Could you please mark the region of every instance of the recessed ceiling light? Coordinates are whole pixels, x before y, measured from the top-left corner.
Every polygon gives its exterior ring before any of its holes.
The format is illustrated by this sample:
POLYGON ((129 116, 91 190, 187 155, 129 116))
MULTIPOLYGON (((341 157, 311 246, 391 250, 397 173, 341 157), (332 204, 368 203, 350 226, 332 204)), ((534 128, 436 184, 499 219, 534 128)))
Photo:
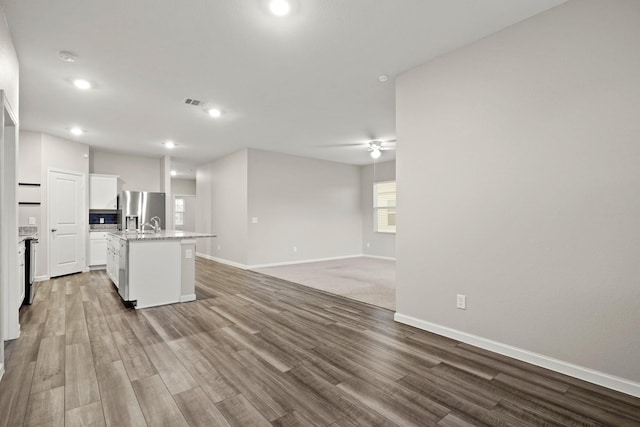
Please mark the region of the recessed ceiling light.
POLYGON ((67 51, 59 51, 58 54, 58 58, 63 61, 72 63, 76 61, 77 60, 77 56, 71 52, 67 51))
POLYGON ((277 16, 283 16, 287 15, 290 11, 290 4, 285 0, 273 0, 272 2, 271 0, 269 7, 272 13, 277 16))
POLYGON ((74 127, 70 129, 70 132, 74 135, 78 136, 83 134, 84 132, 81 128, 77 127, 74 127))
POLYGON ((222 113, 219 109, 213 108, 212 108, 208 110, 208 113, 211 117, 218 118, 220 117, 222 113))
POLYGON ((178 173, 174 170, 171 170, 170 173, 171 176, 176 176, 177 174, 178 173))
POLYGON ((378 78, 379 82, 387 82, 388 80, 388 76, 386 75, 380 75, 378 78))
POLYGON ((91 83, 85 80, 81 79, 77 79, 73 81, 73 84, 79 89, 86 90, 91 88, 92 87, 91 83))
POLYGON ((165 147, 169 149, 173 149, 175 147, 175 143, 172 141, 166 141, 164 145, 165 145, 165 147))

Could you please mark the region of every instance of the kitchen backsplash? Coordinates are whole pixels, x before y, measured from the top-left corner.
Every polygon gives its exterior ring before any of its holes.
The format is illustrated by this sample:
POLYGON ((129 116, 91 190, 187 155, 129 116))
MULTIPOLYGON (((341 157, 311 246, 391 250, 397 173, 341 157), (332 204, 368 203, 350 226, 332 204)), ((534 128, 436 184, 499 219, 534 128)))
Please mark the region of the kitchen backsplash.
POLYGON ((89 213, 89 225, 96 224, 110 224, 117 225, 117 213, 89 213))

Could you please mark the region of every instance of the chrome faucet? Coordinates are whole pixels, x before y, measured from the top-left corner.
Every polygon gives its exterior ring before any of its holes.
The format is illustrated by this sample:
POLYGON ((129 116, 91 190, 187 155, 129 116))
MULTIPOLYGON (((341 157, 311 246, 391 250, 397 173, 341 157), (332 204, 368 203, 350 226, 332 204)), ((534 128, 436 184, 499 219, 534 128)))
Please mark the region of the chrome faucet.
POLYGON ((151 227, 155 234, 161 231, 160 223, 160 219, 158 216, 154 216, 149 220, 154 223, 153 224, 149 223, 145 223, 141 225, 141 231, 144 231, 144 227, 151 227))
POLYGON ((157 233, 161 231, 160 220, 161 219, 157 216, 154 216, 149 220, 154 223, 155 226, 153 227, 155 232, 157 233))
POLYGON ((156 232, 157 234, 156 228, 153 224, 147 223, 143 223, 140 228, 141 232, 144 232, 145 227, 151 227, 155 234, 156 232))

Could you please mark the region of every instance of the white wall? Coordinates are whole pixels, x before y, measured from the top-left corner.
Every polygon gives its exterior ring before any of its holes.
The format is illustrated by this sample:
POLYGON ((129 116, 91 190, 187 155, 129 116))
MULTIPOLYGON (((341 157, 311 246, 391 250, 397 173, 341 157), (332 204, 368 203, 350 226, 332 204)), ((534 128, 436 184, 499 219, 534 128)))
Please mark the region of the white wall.
POLYGON ((640 143, 640 49, 640 2, 633 0, 574 0, 404 74, 397 79, 397 108, 399 219, 397 242, 397 313, 637 382, 635 390, 640 392, 640 320, 638 279, 640 275, 640 143), (456 293, 467 294, 468 310, 456 309, 456 293))
POLYGON ((396 179, 396 175, 395 160, 383 162, 360 167, 362 223, 362 253, 366 255, 395 258, 396 254, 396 235, 389 233, 379 233, 374 231, 373 192, 373 188, 374 182, 392 181, 396 179))
POLYGON ((122 186, 122 190, 160 192, 164 179, 161 173, 163 162, 163 158, 155 158, 93 150, 90 152, 90 173, 118 175, 120 178, 122 186))
POLYGON ((196 195, 196 179, 183 179, 171 178, 171 185, 172 191, 174 195, 196 195))
MULTIPOLYGON (((47 204, 48 180, 48 169, 53 169, 65 172, 78 172, 84 174, 86 192, 85 196, 86 202, 86 212, 88 213, 89 170, 89 146, 81 143, 64 139, 43 133, 41 137, 41 199, 41 212, 42 218, 39 230, 39 244, 36 263, 36 276, 44 277, 49 276, 49 246, 50 228, 48 224, 48 208, 47 204)), ((88 222, 88 214, 83 218, 86 225, 88 222)), ((84 260, 88 260, 87 253, 84 260)))
POLYGON ((13 44, 10 32, 2 6, 0 6, 0 89, 4 90, 15 115, 19 117, 19 66, 17 54, 13 44))
POLYGON ((19 182, 34 183, 41 183, 41 147, 42 133, 36 132, 21 130, 19 134, 19 155, 18 172, 19 182))
POLYGON ((362 242, 360 195, 360 175, 358 166, 258 150, 249 149, 248 219, 248 264, 255 265, 348 256, 361 254, 362 242), (258 218, 258 223, 251 223, 251 218, 258 218), (297 252, 292 251, 295 245, 297 252))
POLYGON ((247 265, 247 150, 245 149, 216 160, 197 169, 197 188, 196 201, 198 208, 196 216, 196 231, 211 232, 219 236, 214 239, 198 239, 197 248, 198 252, 206 255, 242 265, 247 265))
MULTIPOLYGON (((42 146, 42 134, 37 132, 25 131, 20 130, 19 136, 18 181, 20 183, 41 184, 42 174, 42 146)), ((34 218, 40 235, 44 232, 44 226, 42 220, 42 212, 41 205, 18 205, 18 225, 29 225, 29 218, 34 218)), ((18 202, 42 202, 42 186, 18 186, 18 202)), ((39 247, 36 251, 36 257, 37 257, 35 274, 37 275, 44 270, 40 258, 41 249, 39 247)))
MULTIPOLYGON (((41 184, 42 175, 41 149, 42 134, 37 132, 25 131, 19 131, 19 138, 18 181, 24 183, 41 184)), ((23 205, 18 207, 18 225, 29 225, 29 217, 35 218, 39 231, 43 230, 42 226, 41 205, 23 205)), ((19 187, 18 192, 18 201, 23 201, 21 195, 28 192, 29 196, 37 191, 37 196, 23 199, 26 201, 42 201, 42 195, 41 188, 33 187, 19 187)))
POLYGON ((217 239, 198 240, 198 253, 243 266, 250 266, 357 255, 362 252, 362 213, 360 205, 360 168, 356 166, 259 150, 250 149, 237 152, 198 168, 196 182, 196 231, 217 233, 217 239), (252 218, 257 218, 257 223, 252 223, 252 218))

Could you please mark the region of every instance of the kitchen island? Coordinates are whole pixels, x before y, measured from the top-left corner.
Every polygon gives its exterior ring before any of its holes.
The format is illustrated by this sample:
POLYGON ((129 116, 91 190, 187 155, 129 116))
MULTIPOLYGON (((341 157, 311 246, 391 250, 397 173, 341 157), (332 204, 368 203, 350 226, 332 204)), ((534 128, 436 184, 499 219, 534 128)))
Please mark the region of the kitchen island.
POLYGON ((212 238, 217 236, 211 234, 190 232, 175 230, 165 230, 157 232, 120 231, 109 233, 107 251, 107 273, 117 288, 120 295, 125 302, 137 308, 143 308, 195 300, 195 243, 197 238, 212 238))

